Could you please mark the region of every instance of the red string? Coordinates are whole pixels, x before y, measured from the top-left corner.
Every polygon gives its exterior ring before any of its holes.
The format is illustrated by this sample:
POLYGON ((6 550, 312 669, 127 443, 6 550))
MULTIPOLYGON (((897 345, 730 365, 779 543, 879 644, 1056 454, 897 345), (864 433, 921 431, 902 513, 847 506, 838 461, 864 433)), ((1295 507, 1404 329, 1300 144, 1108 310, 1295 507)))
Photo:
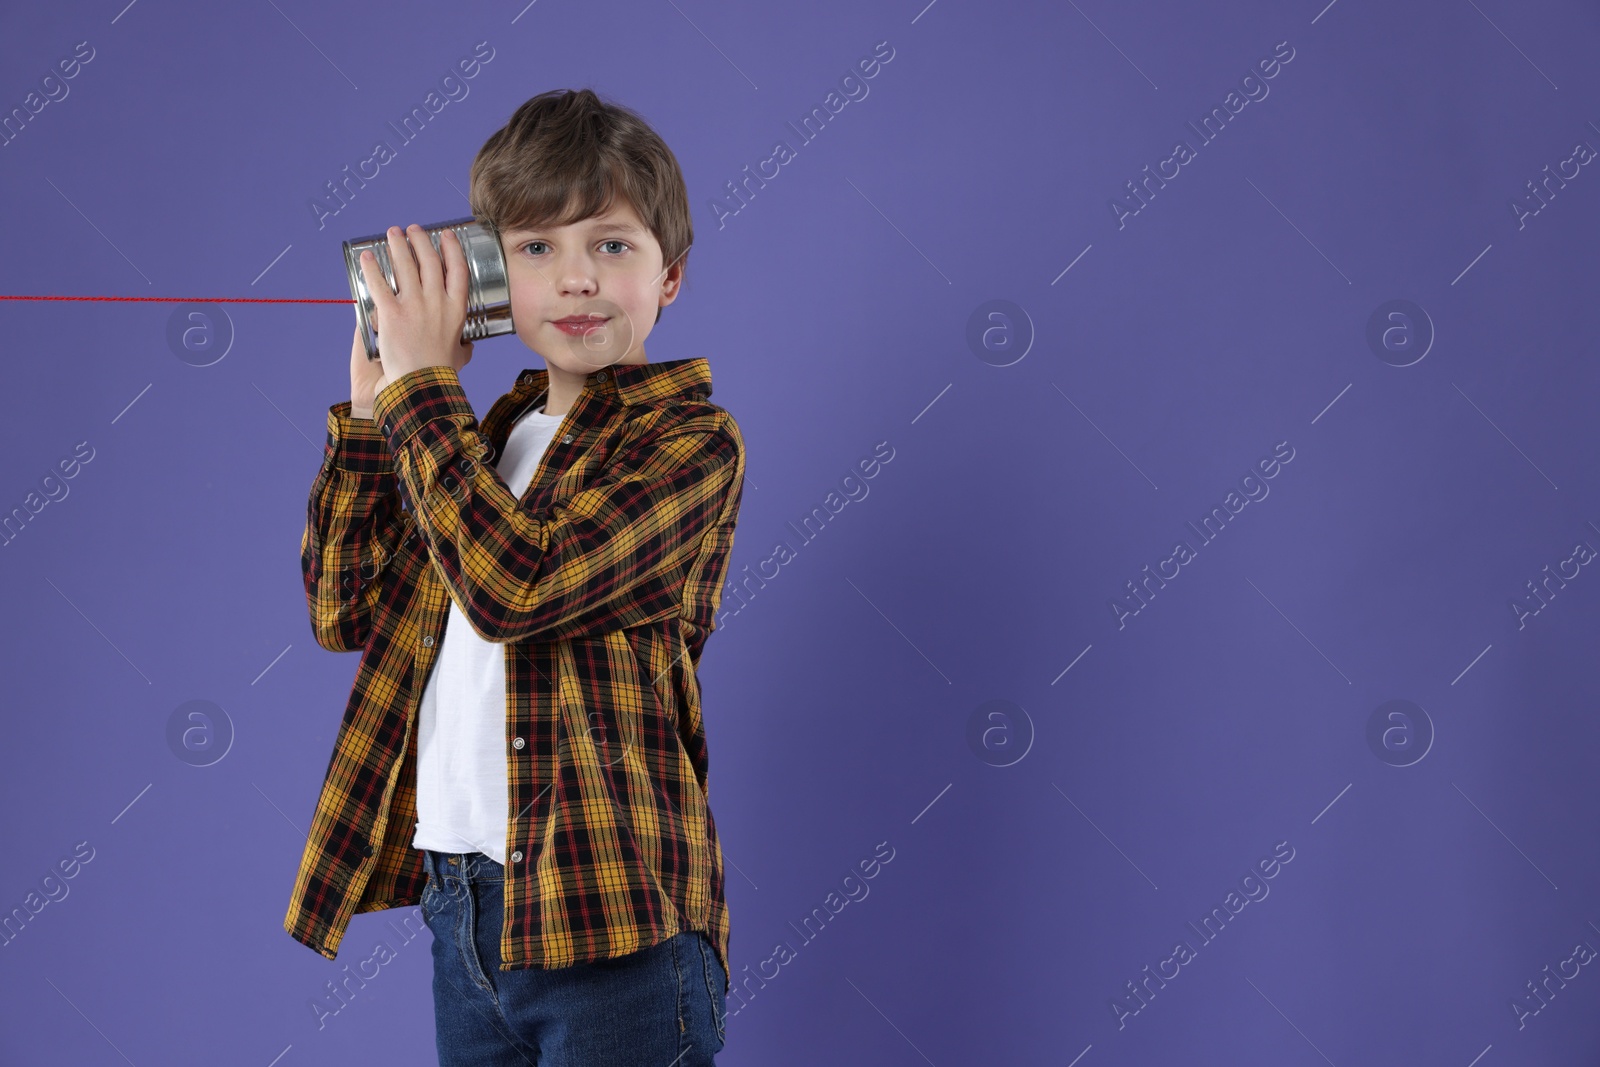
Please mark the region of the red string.
POLYGON ((0 294, 0 300, 27 300, 138 301, 207 303, 226 302, 299 303, 350 304, 356 302, 350 299, 272 298, 169 298, 126 296, 48 296, 6 295, 0 294))

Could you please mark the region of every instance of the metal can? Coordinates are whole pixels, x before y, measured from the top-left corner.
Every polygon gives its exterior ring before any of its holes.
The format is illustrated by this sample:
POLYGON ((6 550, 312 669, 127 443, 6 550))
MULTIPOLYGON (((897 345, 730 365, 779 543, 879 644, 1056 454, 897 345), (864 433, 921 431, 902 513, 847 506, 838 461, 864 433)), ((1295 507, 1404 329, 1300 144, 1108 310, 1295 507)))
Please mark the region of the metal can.
MULTIPOLYGON (((498 233, 488 224, 470 216, 423 226, 436 252, 443 258, 441 243, 443 230, 453 229, 463 250, 468 270, 467 312, 461 339, 465 343, 514 332, 505 257, 498 233)), ((374 328, 375 304, 360 265, 361 252, 372 250, 392 293, 397 292, 387 233, 381 233, 343 241, 343 250, 349 283, 368 360, 379 360, 378 338, 374 328)))

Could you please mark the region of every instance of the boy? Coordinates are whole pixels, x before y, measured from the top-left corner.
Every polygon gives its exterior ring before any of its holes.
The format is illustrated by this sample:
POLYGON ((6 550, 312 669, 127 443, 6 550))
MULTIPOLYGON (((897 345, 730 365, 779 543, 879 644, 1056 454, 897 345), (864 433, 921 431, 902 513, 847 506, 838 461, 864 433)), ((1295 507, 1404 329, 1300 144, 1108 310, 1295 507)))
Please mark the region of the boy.
POLYGON ((745 452, 736 422, 708 399, 712 383, 705 358, 647 362, 643 341, 680 290, 692 228, 684 180, 672 152, 640 117, 585 90, 546 92, 524 103, 480 150, 471 169, 471 210, 502 237, 517 336, 544 359, 546 369, 525 371, 478 424, 457 377, 473 347, 459 343, 466 312, 466 259, 452 231, 441 237, 442 259, 420 228, 387 231, 397 294, 366 252, 361 266, 376 302, 381 365, 367 361, 358 334, 351 352, 352 401, 330 408, 325 459, 311 492, 301 558, 313 629, 322 648, 363 653, 304 849, 284 929, 332 960, 353 914, 419 904, 433 939, 433 990, 440 1064, 710 1064, 723 1043, 729 931, 720 844, 706 798, 707 756, 696 667, 719 605, 742 492, 745 452))

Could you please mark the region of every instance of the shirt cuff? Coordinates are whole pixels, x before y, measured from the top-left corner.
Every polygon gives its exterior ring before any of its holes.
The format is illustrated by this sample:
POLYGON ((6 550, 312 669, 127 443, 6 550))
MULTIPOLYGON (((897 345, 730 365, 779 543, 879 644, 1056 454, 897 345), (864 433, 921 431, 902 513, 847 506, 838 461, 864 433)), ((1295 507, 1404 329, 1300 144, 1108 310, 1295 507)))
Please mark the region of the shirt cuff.
POLYGON ((356 473, 377 474, 389 474, 394 472, 393 455, 387 442, 373 419, 350 416, 350 401, 344 401, 330 407, 327 418, 327 445, 336 468, 356 473))
POLYGON ((383 386, 374 397, 373 420, 392 453, 399 453, 407 440, 425 424, 435 419, 458 415, 476 418, 455 368, 448 366, 427 366, 409 372, 383 386))

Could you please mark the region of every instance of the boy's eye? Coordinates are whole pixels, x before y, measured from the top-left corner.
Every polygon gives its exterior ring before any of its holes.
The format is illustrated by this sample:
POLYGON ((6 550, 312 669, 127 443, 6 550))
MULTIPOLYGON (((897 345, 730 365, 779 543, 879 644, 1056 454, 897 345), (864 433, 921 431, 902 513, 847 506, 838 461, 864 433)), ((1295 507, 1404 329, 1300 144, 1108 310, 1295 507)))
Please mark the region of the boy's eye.
MULTIPOLYGON (((611 254, 620 254, 629 247, 627 242, 617 239, 612 239, 602 242, 602 247, 609 246, 620 246, 611 254)), ((545 246, 546 242, 536 240, 525 243, 522 247, 525 250, 531 249, 535 246, 545 246)), ((533 254, 541 254, 537 249, 533 254)))

